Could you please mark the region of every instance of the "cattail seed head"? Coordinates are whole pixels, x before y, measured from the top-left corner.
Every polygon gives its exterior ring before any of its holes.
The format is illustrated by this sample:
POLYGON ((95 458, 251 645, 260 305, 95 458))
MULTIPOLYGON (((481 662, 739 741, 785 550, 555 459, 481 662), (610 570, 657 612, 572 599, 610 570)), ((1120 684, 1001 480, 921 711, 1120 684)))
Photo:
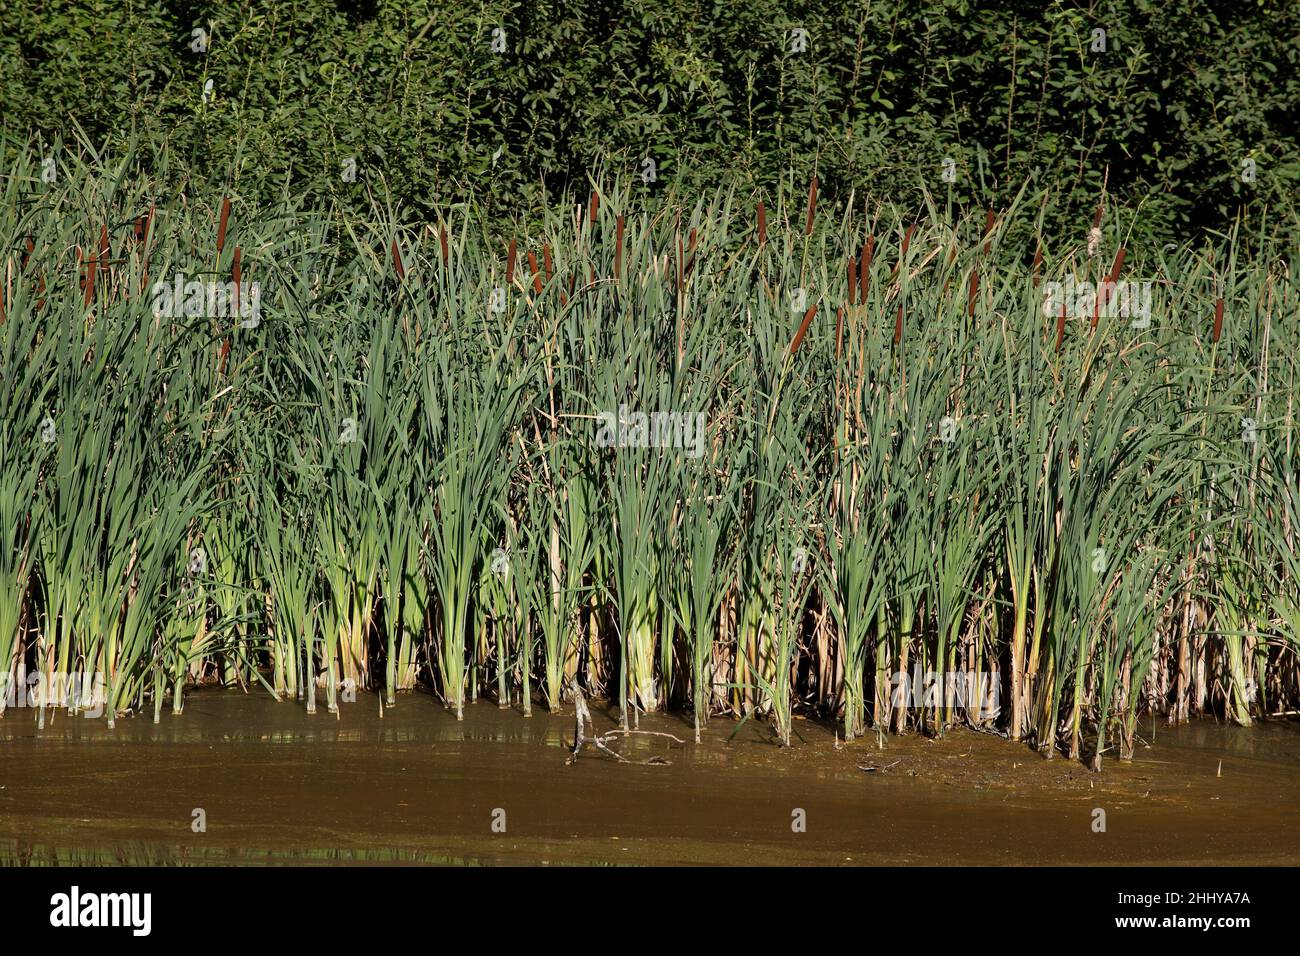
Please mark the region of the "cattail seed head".
POLYGON ((810 325, 818 310, 818 305, 814 304, 808 308, 796 334, 789 347, 789 354, 793 355, 799 348, 805 336, 810 325))
POLYGON ((818 180, 815 174, 811 180, 807 208, 807 215, 805 235, 810 236, 813 229, 817 197, 818 180))
POLYGON ((531 249, 528 253, 528 258, 530 270, 530 274, 532 275, 535 294, 540 295, 543 287, 543 281, 538 269, 538 264, 536 256, 531 249))
POLYGON ((92 302, 94 297, 98 258, 97 253, 92 253, 86 267, 86 273, 84 285, 84 305, 89 306, 92 302))
POLYGON ((234 307, 237 313, 239 306, 240 286, 242 273, 241 250, 238 245, 234 249, 232 263, 232 275, 234 302, 234 307))
POLYGON ((615 262, 615 278, 621 278, 625 223, 625 216, 619 215, 616 220, 616 239, 615 262))
POLYGON ((217 249, 219 255, 224 248, 231 205, 229 198, 224 198, 222 204, 217 239, 217 249))
POLYGON ((390 251, 396 275, 399 282, 404 281, 405 276, 405 272, 402 260, 395 237, 391 243, 390 251))
POLYGON ((1109 277, 1109 282, 1113 284, 1118 281, 1126 256, 1126 249, 1122 246, 1117 252, 1109 277))

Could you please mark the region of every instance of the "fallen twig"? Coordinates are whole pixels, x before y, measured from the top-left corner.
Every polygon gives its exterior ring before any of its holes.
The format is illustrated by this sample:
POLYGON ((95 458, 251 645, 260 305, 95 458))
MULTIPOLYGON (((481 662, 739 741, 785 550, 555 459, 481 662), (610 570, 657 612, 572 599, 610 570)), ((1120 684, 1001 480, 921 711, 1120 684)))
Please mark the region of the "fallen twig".
POLYGON ((679 743, 685 742, 670 733, 647 731, 614 729, 602 735, 588 736, 585 732, 586 724, 592 721, 585 699, 575 680, 571 679, 569 687, 575 706, 575 743, 566 764, 571 764, 576 760, 584 744, 591 744, 603 753, 622 763, 638 765, 668 765, 672 763, 663 757, 655 756, 643 761, 631 760, 607 746, 606 740, 619 736, 643 735, 669 737, 679 743))
POLYGON ((901 760, 897 760, 892 763, 884 767, 877 767, 873 765, 860 765, 858 769, 867 773, 879 771, 882 772, 886 771, 897 765, 901 760))
POLYGON ((602 739, 606 739, 614 736, 622 736, 643 735, 667 737, 680 744, 685 744, 685 741, 670 733, 631 729, 629 730, 624 730, 620 729, 609 730, 606 734, 602 735, 602 739))

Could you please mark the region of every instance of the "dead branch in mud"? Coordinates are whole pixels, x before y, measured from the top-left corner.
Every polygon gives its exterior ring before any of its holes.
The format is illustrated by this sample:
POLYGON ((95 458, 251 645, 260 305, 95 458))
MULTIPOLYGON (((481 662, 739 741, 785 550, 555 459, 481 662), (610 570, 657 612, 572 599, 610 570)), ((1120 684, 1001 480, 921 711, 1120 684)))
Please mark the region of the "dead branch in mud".
POLYGON ((578 757, 584 744, 592 744, 601 752, 622 763, 636 765, 653 765, 658 766, 669 765, 671 762, 662 757, 655 756, 643 761, 632 760, 622 755, 608 746, 607 741, 613 737, 638 735, 667 737, 683 745, 684 741, 669 733, 649 731, 616 729, 601 735, 588 736, 585 731, 587 723, 593 723, 583 694, 576 681, 571 678, 569 686, 575 708, 575 740, 573 749, 565 764, 572 764, 578 757))

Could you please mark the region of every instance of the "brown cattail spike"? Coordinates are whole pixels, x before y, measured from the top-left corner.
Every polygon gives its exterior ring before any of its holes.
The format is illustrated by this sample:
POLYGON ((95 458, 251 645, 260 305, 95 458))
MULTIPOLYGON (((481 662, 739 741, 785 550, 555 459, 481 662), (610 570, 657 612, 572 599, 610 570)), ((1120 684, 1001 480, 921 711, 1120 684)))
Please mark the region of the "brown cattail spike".
POLYGON ((625 220, 624 216, 620 215, 616 218, 616 239, 615 262, 615 278, 621 278, 625 224, 625 220))
POLYGON ((978 270, 973 270, 971 277, 968 298, 968 316, 973 317, 978 296, 979 284, 979 274, 978 270))
POLYGON ((916 226, 913 224, 907 228, 901 246, 899 259, 893 268, 891 274, 891 279, 899 274, 902 269, 905 258, 907 254, 912 236, 916 226))
POLYGON ((229 198, 224 198, 222 204, 217 239, 217 250, 219 255, 223 251, 225 243, 231 204, 229 198))
POLYGON ((516 260, 517 248, 517 242, 515 238, 511 238, 508 247, 505 280, 507 285, 512 284, 516 260))
POLYGON ((396 239, 393 239, 390 247, 391 255, 396 275, 399 282, 404 281, 405 272, 402 260, 396 239))
POLYGON ((766 240, 766 216, 764 202, 760 199, 757 205, 757 221, 758 241, 759 245, 763 245, 766 240))
POLYGON ((805 235, 810 236, 812 232, 816 207, 818 184, 818 178, 814 175, 811 180, 807 208, 807 215, 805 235))
POLYGON ((233 253, 232 266, 232 276, 234 303, 235 312, 238 312, 241 291, 240 286, 242 273, 241 256, 241 250, 239 246, 236 246, 233 253))
POLYGON ((810 325, 818 310, 818 305, 814 304, 807 310, 800 326, 796 334, 789 347, 789 354, 792 355, 798 350, 805 336, 810 325))
POLYGON ((987 211, 985 231, 984 236, 985 240, 983 250, 986 255, 990 252, 991 240, 995 220, 994 211, 991 209, 987 211))
POLYGON ((1117 252, 1109 277, 1109 281, 1112 285, 1117 282, 1125 260, 1126 254, 1126 249, 1122 246, 1117 252))
POLYGON ((1126 251, 1122 246, 1117 252, 1112 268, 1097 294, 1092 325, 1095 329, 1101 309, 1108 304, 1113 293, 1125 259, 1126 251))
POLYGON ((97 268, 98 262, 98 253, 92 253, 88 262, 86 271, 84 305, 89 306, 92 302, 94 298, 97 268))
POLYGON ((533 277, 533 282, 535 294, 540 295, 543 287, 543 281, 538 269, 538 265, 536 256, 534 252, 530 250, 528 254, 530 273, 533 277))
POLYGON ((1212 336, 1212 342, 1217 344, 1220 340, 1223 325, 1224 309, 1224 298, 1218 297, 1215 302, 1215 317, 1212 336))
POLYGON ((860 301, 866 304, 869 284, 870 267, 874 257, 875 239, 874 235, 869 235, 863 248, 859 275, 860 301))
POLYGON ((852 306, 856 304, 857 278, 856 260, 851 254, 847 259, 848 304, 852 306))

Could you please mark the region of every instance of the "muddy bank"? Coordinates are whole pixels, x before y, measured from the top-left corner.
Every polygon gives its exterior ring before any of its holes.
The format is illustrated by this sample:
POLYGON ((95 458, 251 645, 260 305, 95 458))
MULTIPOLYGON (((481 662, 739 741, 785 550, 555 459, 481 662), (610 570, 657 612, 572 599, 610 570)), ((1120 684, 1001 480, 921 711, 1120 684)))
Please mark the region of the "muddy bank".
MULTIPOLYGON (((1242 729, 1203 723, 1173 730, 1148 726, 1133 764, 1110 760, 1100 775, 1062 759, 1046 760, 1020 745, 962 730, 934 742, 918 736, 838 744, 830 728, 799 720, 803 740, 787 751, 775 747, 766 728, 750 722, 730 741, 734 723, 714 720, 697 746, 687 722, 668 715, 642 719, 642 728, 674 733, 687 743, 642 736, 619 746, 631 758, 665 757, 670 766, 623 765, 590 753, 566 766, 573 717, 538 712, 529 720, 484 701, 470 707, 462 724, 423 694, 404 698, 381 717, 374 696, 343 705, 340 718, 233 692, 205 691, 191 694, 182 717, 124 719, 112 732, 103 723, 58 715, 40 732, 30 711, 10 711, 0 723, 0 858, 3 862, 146 863, 186 862, 464 864, 1300 864, 1300 726, 1293 722, 1242 729), (206 812, 206 833, 191 830, 196 808, 206 812), (1106 812, 1106 832, 1092 829, 1097 807, 1106 812), (791 830, 796 809, 807 819, 805 833, 791 830)), ((592 707, 599 730, 616 726, 608 712, 592 707)))

